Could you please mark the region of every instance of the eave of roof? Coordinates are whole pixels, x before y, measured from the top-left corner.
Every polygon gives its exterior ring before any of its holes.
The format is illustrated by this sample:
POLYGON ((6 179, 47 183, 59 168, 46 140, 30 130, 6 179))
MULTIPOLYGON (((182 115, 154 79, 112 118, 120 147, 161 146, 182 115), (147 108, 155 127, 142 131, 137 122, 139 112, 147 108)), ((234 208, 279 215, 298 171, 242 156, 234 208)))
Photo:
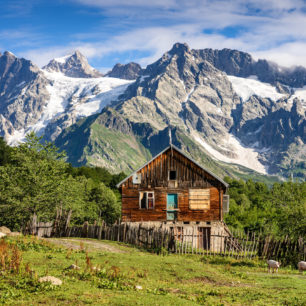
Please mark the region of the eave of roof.
POLYGON ((159 156, 161 155, 169 149, 173 148, 174 149, 185 157, 191 161, 203 170, 208 173, 213 177, 219 181, 226 187, 230 186, 223 180, 209 170, 200 165, 200 164, 188 156, 182 151, 178 148, 172 144, 167 147, 162 151, 155 156, 154 157, 132 173, 116 185, 117 189, 118 188, 126 181, 136 173, 150 163, 159 156))

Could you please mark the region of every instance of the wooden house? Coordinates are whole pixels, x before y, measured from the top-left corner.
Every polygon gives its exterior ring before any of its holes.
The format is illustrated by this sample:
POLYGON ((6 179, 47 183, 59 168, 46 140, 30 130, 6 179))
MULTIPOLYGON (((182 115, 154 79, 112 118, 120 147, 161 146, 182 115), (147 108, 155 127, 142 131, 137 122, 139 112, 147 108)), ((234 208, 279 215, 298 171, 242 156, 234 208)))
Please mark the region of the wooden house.
POLYGON ((228 196, 225 194, 229 185, 210 171, 206 169, 190 158, 174 145, 170 145, 140 168, 123 180, 116 186, 121 190, 122 200, 122 222, 133 222, 176 229, 181 232, 187 231, 191 228, 202 234, 203 237, 207 237, 206 241, 197 243, 201 246, 211 245, 211 237, 215 232, 224 230, 223 214, 228 211, 228 196))

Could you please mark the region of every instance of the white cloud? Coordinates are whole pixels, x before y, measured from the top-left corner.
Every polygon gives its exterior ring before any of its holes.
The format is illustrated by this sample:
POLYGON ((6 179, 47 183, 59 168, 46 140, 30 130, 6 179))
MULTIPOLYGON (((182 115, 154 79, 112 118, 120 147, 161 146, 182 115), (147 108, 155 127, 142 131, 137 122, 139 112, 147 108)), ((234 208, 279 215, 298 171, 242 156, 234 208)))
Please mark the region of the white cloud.
POLYGON ((306 52, 305 54, 306 46, 306 42, 293 42, 291 43, 286 43, 276 48, 272 48, 272 49, 255 52, 253 54, 254 58, 258 58, 270 60, 275 62, 282 66, 290 67, 293 66, 298 66, 298 65, 306 67, 306 52))
POLYGON ((303 53, 306 45, 306 25, 305 2, 301 0, 238 0, 234 1, 220 0, 211 1, 207 0, 157 0, 153 1, 131 0, 70 0, 73 2, 98 9, 103 16, 107 16, 112 21, 106 26, 114 28, 114 36, 110 33, 105 34, 105 24, 88 33, 75 33, 74 37, 75 41, 69 43, 65 46, 58 46, 29 50, 22 54, 40 65, 46 64, 51 58, 65 55, 73 50, 77 49, 93 60, 122 52, 144 51, 150 54, 146 57, 132 59, 143 65, 150 63, 172 47, 174 42, 187 42, 191 48, 231 48, 249 52, 256 57, 266 58, 284 65, 306 65, 306 57, 303 53), (125 32, 117 32, 121 28, 125 28, 125 32), (100 37, 104 37, 102 42, 100 37))

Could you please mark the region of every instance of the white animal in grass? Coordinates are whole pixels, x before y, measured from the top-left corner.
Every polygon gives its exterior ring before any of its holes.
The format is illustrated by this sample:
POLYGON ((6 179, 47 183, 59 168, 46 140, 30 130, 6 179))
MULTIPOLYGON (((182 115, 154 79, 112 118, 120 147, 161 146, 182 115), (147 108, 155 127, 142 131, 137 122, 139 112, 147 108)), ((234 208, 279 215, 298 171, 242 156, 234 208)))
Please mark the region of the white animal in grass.
POLYGON ((278 271, 279 266, 280 268, 281 263, 274 260, 269 260, 267 261, 268 265, 268 272, 270 272, 272 268, 272 272, 273 274, 275 269, 277 273, 278 271))
POLYGON ((300 261, 298 264, 298 268, 299 272, 301 272, 306 271, 306 262, 304 261, 300 261))

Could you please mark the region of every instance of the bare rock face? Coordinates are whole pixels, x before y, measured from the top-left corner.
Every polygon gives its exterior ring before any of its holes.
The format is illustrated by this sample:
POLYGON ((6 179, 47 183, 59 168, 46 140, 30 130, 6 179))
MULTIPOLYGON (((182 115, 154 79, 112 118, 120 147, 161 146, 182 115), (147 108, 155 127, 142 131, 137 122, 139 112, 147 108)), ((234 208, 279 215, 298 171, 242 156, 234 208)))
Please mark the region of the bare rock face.
POLYGON ((204 60, 209 62, 218 69, 227 73, 227 74, 242 77, 247 77, 255 74, 261 81, 270 83, 275 85, 280 84, 281 86, 285 85, 295 87, 303 87, 306 83, 306 68, 302 67, 289 68, 281 67, 274 63, 263 59, 256 61, 252 58, 250 54, 236 50, 226 49, 218 50, 209 49, 193 50, 193 53, 204 60))
POLYGON ((67 76, 71 77, 80 78, 94 78, 101 77, 104 75, 98 71, 90 66, 85 56, 84 56, 77 50, 74 54, 60 58, 54 59, 49 62, 49 64, 43 67, 46 71, 53 72, 60 72, 67 76))
POLYGON ((116 110, 125 115, 130 121, 148 123, 159 129, 164 128, 169 124, 174 126, 178 125, 189 133, 193 130, 204 134, 209 139, 218 139, 233 126, 233 120, 231 116, 231 111, 240 101, 233 90, 230 82, 227 80, 226 75, 216 68, 209 62, 200 58, 185 44, 176 43, 170 51, 166 53, 156 62, 148 66, 134 84, 129 87, 124 96, 124 102, 119 105, 116 110))
POLYGON ((45 87, 50 83, 45 77, 38 67, 31 62, 22 58, 21 59, 16 57, 10 52, 5 52, 0 58, 0 128, 1 126, 0 136, 5 137, 9 134, 12 134, 15 130, 24 128, 27 125, 33 124, 40 118, 42 110, 49 98, 49 94, 45 87))
POLYGON ((119 63, 114 66, 112 70, 108 72, 105 76, 111 77, 124 79, 128 80, 132 80, 137 79, 137 78, 141 73, 142 69, 140 65, 136 63, 132 62, 124 65, 119 63))
MULTIPOLYGON (((137 64, 117 65, 106 75, 114 78, 92 78, 100 75, 89 66, 86 59, 78 52, 71 56, 52 60, 42 71, 30 62, 23 59, 18 59, 8 51, 0 57, 0 135, 12 134, 17 130, 33 126, 51 102, 51 114, 44 122, 45 139, 56 140, 56 145, 66 150, 69 156, 69 161, 75 165, 86 164, 105 166, 115 172, 124 171, 128 172, 139 167, 147 159, 160 151, 169 143, 168 132, 171 131, 173 143, 198 160, 219 167, 215 164, 220 161, 228 163, 234 167, 238 164, 262 173, 268 172, 286 177, 292 170, 302 178, 306 177, 305 103, 302 99, 304 94, 303 87, 306 83, 306 69, 301 67, 289 70, 264 60, 255 61, 249 54, 231 49, 215 50, 210 49, 196 50, 190 49, 187 44, 176 43, 171 49, 155 62, 143 69, 137 64), (136 79, 133 83, 121 79, 136 79), (52 111, 59 109, 54 117, 52 111), (97 111, 92 114, 93 106, 97 111), (62 72, 57 74, 51 72, 62 72)), ((219 175, 230 174, 223 171, 219 175)))

